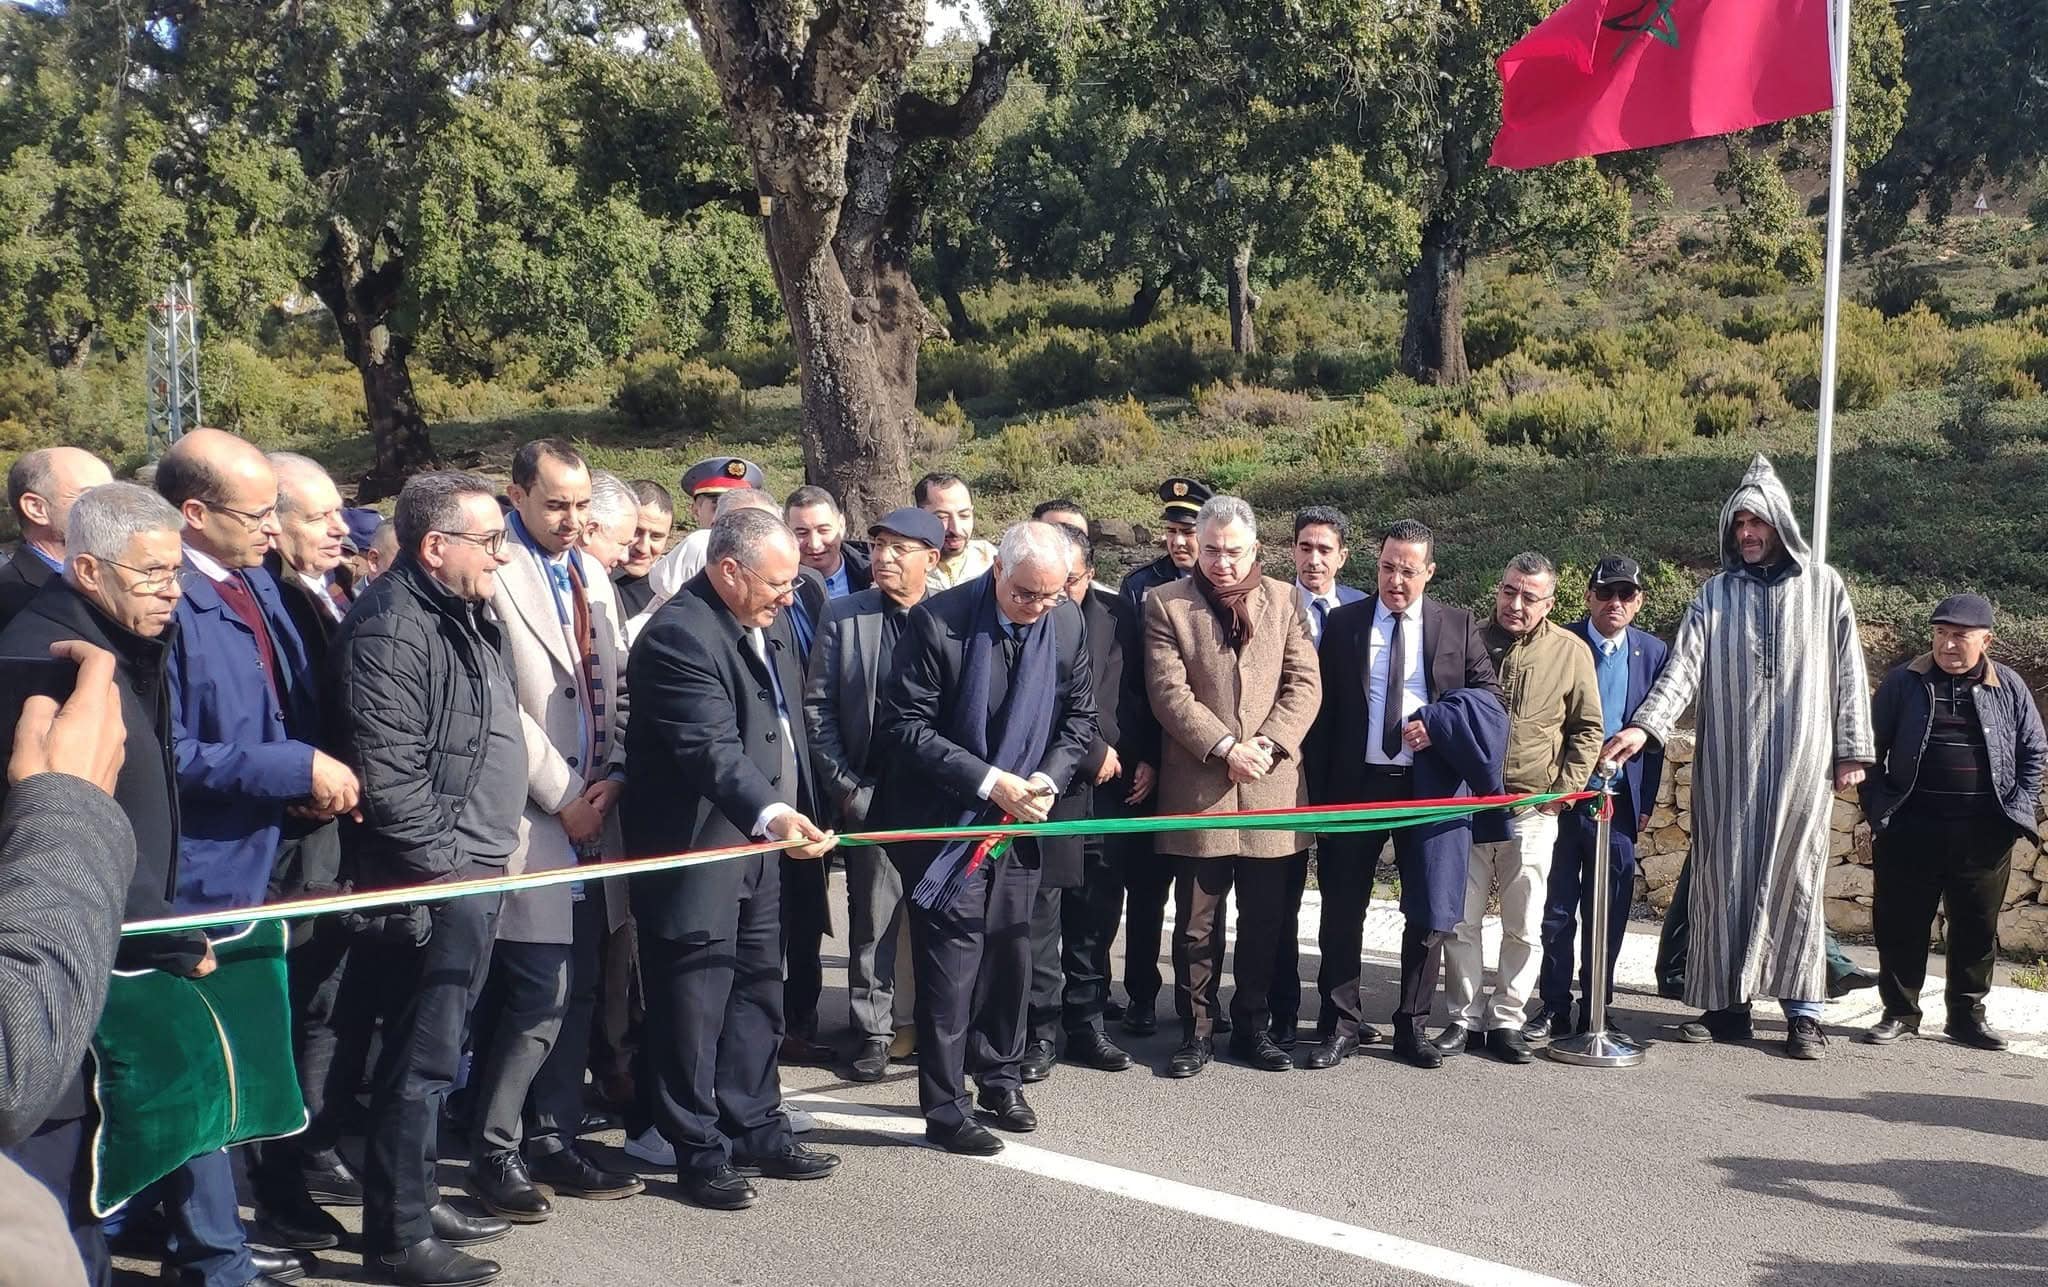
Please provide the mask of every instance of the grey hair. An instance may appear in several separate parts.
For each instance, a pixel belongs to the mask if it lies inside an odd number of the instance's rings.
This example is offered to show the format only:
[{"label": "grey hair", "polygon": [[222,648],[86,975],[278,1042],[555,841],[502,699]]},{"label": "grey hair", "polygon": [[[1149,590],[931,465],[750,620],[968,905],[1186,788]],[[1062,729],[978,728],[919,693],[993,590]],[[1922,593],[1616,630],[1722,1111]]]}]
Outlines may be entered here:
[{"label": "grey hair", "polygon": [[615,474],[603,469],[591,472],[591,491],[590,514],[592,521],[607,529],[625,519],[637,519],[639,504],[631,488]]},{"label": "grey hair", "polygon": [[132,483],[112,482],[84,490],[70,512],[66,532],[67,561],[83,553],[100,560],[120,560],[134,535],[161,531],[180,532],[184,523],[181,514],[168,501],[154,491]]},{"label": "grey hair", "polygon": [[1557,576],[1555,567],[1547,557],[1538,552],[1526,551],[1515,556],[1507,565],[1507,570],[1526,576],[1546,576],[1555,583]]},{"label": "grey hair", "polygon": [[398,534],[394,521],[390,519],[383,519],[373,533],[370,540],[370,548],[380,552],[384,564],[388,566],[389,561],[398,549]]},{"label": "grey hair", "polygon": [[266,457],[278,481],[276,506],[280,515],[288,515],[297,512],[296,494],[287,484],[288,478],[301,478],[312,476],[331,480],[324,468],[316,461],[300,453],[279,451],[267,453]]},{"label": "grey hair", "polygon": [[757,509],[771,512],[780,517],[782,508],[768,492],[757,488],[741,487],[725,491],[717,500],[714,512],[714,520],[719,520],[730,514],[743,509]]},{"label": "grey hair", "polygon": [[778,533],[795,541],[789,529],[775,510],[747,506],[719,516],[711,527],[706,553],[707,565],[729,558],[749,566],[757,559],[763,546]]},{"label": "grey hair", "polygon": [[1224,494],[1218,494],[1205,501],[1197,514],[1196,525],[1198,531],[1213,526],[1227,526],[1240,523],[1249,530],[1256,540],[1257,528],[1255,515],[1249,504],[1240,498]]},{"label": "grey hair", "polygon": [[416,475],[406,481],[397,500],[392,521],[402,551],[417,554],[427,534],[436,530],[447,531],[462,518],[462,503],[468,496],[481,495],[496,500],[497,484],[479,475],[461,471],[432,471]]},{"label": "grey hair", "polygon": [[1038,521],[1027,521],[1012,525],[1003,534],[997,555],[1006,570],[1014,572],[1032,563],[1037,563],[1063,572],[1067,565],[1069,542],[1059,531],[1056,525]]}]

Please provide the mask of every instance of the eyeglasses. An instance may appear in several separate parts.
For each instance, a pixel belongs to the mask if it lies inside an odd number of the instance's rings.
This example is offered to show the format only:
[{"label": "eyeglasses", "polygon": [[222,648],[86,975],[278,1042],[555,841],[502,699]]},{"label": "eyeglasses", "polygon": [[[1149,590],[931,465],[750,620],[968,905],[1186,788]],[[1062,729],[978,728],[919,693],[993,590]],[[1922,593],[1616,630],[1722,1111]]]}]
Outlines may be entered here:
[{"label": "eyeglasses", "polygon": [[1055,604],[1065,596],[1065,588],[1072,583],[1067,581],[1059,590],[1044,593],[1027,590],[1013,586],[1008,591],[1011,601],[1021,607],[1029,607]]},{"label": "eyeglasses", "polygon": [[1554,598],[1554,592],[1539,595],[1502,584],[1496,587],[1497,597],[1507,603],[1520,603],[1532,606]]},{"label": "eyeglasses", "polygon": [[1421,577],[1426,574],[1424,569],[1408,567],[1387,562],[1382,562],[1377,566],[1382,574],[1402,580],[1413,580]]},{"label": "eyeglasses", "polygon": [[502,551],[508,537],[508,530],[503,527],[487,533],[480,533],[442,529],[432,529],[439,534],[477,546],[488,554],[495,556]]},{"label": "eyeglasses", "polygon": [[1616,585],[1614,586],[1595,586],[1592,591],[1595,597],[1603,602],[1612,601],[1630,602],[1636,599],[1640,593],[1639,588],[1632,585]]},{"label": "eyeglasses", "polygon": [[801,583],[799,579],[783,583],[772,582],[745,563],[735,560],[736,564],[766,588],[768,588],[777,600],[793,596]]},{"label": "eyeglasses", "polygon": [[129,588],[131,592],[142,594],[158,594],[178,583],[178,568],[159,568],[149,569],[139,568],[110,559],[100,559],[104,563],[138,575],[138,579]]},{"label": "eyeglasses", "polygon": [[217,502],[202,500],[201,503],[212,509],[232,514],[254,528],[273,518],[276,514],[276,508],[274,504],[260,511],[254,512],[244,511]]}]

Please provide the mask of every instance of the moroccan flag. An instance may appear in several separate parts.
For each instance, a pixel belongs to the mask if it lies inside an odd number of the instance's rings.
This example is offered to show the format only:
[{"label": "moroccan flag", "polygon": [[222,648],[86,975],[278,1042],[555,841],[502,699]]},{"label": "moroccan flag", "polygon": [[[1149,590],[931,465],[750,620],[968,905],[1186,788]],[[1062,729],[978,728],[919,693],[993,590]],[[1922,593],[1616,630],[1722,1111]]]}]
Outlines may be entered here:
[{"label": "moroccan flag", "polygon": [[1829,0],[1569,0],[1497,60],[1503,86],[1503,118],[1490,163],[1507,168],[1532,168],[1565,159],[1656,146],[1724,133],[1827,110],[1832,106]]}]

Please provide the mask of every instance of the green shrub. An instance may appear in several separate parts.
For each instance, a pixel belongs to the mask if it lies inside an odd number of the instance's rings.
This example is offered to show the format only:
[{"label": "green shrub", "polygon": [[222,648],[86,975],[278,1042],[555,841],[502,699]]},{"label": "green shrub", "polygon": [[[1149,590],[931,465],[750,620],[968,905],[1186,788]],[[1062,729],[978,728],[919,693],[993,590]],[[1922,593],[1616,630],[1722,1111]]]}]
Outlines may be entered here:
[{"label": "green shrub", "polygon": [[1354,405],[1334,414],[1325,416],[1316,423],[1312,448],[1316,461],[1327,471],[1357,470],[1366,462],[1396,452],[1406,445],[1408,438],[1404,420],[1398,407],[1380,394],[1366,394]]},{"label": "green shrub", "polygon": [[917,398],[921,403],[948,397],[972,400],[993,393],[1001,383],[1002,369],[996,357],[984,347],[937,342],[924,345],[919,353]]},{"label": "green shrub", "polygon": [[1548,388],[1569,382],[1569,376],[1535,360],[1517,351],[1475,376],[1470,387],[1472,401],[1481,406],[1495,405]]},{"label": "green shrub", "polygon": [[1765,303],[1745,302],[1740,312],[1723,319],[1720,329],[1727,338],[1759,345],[1775,335],[1811,324],[1813,319],[1804,312],[1796,312],[1780,300]]},{"label": "green shrub", "polygon": [[697,361],[684,362],[664,352],[652,351],[634,357],[626,367],[619,387],[611,406],[636,428],[677,430],[689,433],[722,432],[739,427],[745,420],[745,405],[740,379],[733,372]]},{"label": "green shrub", "polygon": [[1926,303],[1918,303],[1873,328],[1865,316],[1852,323],[1865,333],[1878,332],[1875,337],[1888,353],[1890,367],[1900,384],[1909,388],[1941,388],[1948,382],[1955,365],[1956,351],[1954,335],[1941,316]]},{"label": "green shrub", "polygon": [[1724,297],[1772,297],[1782,295],[1788,287],[1787,275],[1777,268],[1752,264],[1720,262],[1700,266],[1693,271],[1693,279],[1700,285]]},{"label": "green shrub", "polygon": [[1700,437],[1720,437],[1731,436],[1752,426],[1754,419],[1754,403],[1726,394],[1713,394],[1696,404],[1694,431]]},{"label": "green shrub", "polygon": [[1195,335],[1184,328],[1146,333],[1128,344],[1119,358],[1136,387],[1150,392],[1185,397],[1204,383],[1227,377],[1237,357],[1221,346],[1199,343]]},{"label": "green shrub", "polygon": [[1672,449],[1692,436],[1695,420],[1674,377],[1636,371],[1624,377],[1613,389],[1593,388],[1573,382],[1547,386],[1486,410],[1481,422],[1487,441],[1502,445],[1529,445],[1563,457],[1601,454],[1652,455]]},{"label": "green shrub", "polygon": [[798,362],[792,343],[785,339],[768,344],[759,344],[743,348],[719,350],[706,356],[706,363],[730,370],[739,380],[743,388],[749,390],[787,385],[795,378]]},{"label": "green shrub", "polygon": [[[1886,355],[1858,329],[1844,325],[1839,338],[1835,405],[1844,411],[1876,407],[1896,391],[1897,381]],[[1764,356],[1789,403],[1803,410],[1817,410],[1820,398],[1820,347],[1818,331],[1799,331],[1776,335],[1764,345]]]},{"label": "green shrub", "polygon": [[1396,370],[1390,352],[1382,350],[1341,350],[1317,347],[1295,352],[1291,366],[1294,385],[1299,389],[1312,389],[1334,395],[1348,395],[1362,392],[1391,376]]},{"label": "green shrub", "polygon": [[1491,310],[1477,315],[1467,320],[1464,331],[1464,344],[1468,363],[1474,370],[1491,365],[1521,347],[1530,335],[1530,327],[1522,317],[1505,311]]},{"label": "green shrub", "polygon": [[1999,292],[1994,304],[1994,311],[2001,316],[2008,316],[2034,309],[2048,307],[2048,278],[2019,287]]},{"label": "green shrub", "polygon": [[1476,479],[1479,469],[1479,460],[1471,450],[1459,447],[1419,442],[1408,447],[1402,458],[1402,472],[1416,491],[1426,494],[1447,495],[1463,490]]},{"label": "green shrub", "polygon": [[1092,403],[1073,421],[1073,429],[1059,450],[1064,463],[1086,466],[1121,465],[1135,463],[1159,449],[1161,442],[1160,429],[1142,403],[1128,394],[1120,401],[1108,404]]},{"label": "green shrub", "polygon": [[1420,442],[1449,449],[1459,449],[1475,455],[1486,443],[1483,427],[1470,413],[1460,410],[1436,413],[1420,435]]},{"label": "green shrub", "polygon": [[1947,316],[1951,304],[1934,273],[1927,268],[1909,263],[1902,256],[1886,255],[1872,265],[1863,301],[1887,318],[1896,318],[1922,306],[1933,314]]},{"label": "green shrub", "polygon": [[988,442],[982,456],[987,466],[976,481],[980,487],[992,491],[1027,491],[1057,464],[1062,450],[1073,429],[1073,421],[1058,416],[1043,420],[1010,424]]},{"label": "green shrub", "polygon": [[920,416],[915,445],[920,456],[933,456],[949,451],[965,438],[971,435],[972,425],[965,412],[950,394],[944,403],[929,414]]},{"label": "green shrub", "polygon": [[1625,372],[1639,368],[1643,364],[1626,336],[1611,327],[1599,327],[1584,331],[1545,347],[1541,356],[1545,365],[1581,373],[1602,381],[1615,381]]},{"label": "green shrub", "polygon": [[1307,424],[1313,414],[1313,403],[1303,394],[1251,385],[1233,385],[1217,383],[1198,389],[1193,396],[1193,405],[1196,413],[1202,420],[1221,424],[1239,423],[1256,428],[1296,428]]},{"label": "green shrub", "polygon": [[1010,351],[1004,379],[1010,396],[1022,406],[1044,408],[1063,406],[1084,400],[1105,386],[1104,367],[1108,349],[1101,337],[1080,332],[1050,331]]},{"label": "green shrub", "polygon": [[1236,492],[1266,469],[1265,445],[1261,440],[1243,435],[1227,434],[1204,439],[1196,446],[1191,463],[1193,476],[1204,479],[1217,492]]}]

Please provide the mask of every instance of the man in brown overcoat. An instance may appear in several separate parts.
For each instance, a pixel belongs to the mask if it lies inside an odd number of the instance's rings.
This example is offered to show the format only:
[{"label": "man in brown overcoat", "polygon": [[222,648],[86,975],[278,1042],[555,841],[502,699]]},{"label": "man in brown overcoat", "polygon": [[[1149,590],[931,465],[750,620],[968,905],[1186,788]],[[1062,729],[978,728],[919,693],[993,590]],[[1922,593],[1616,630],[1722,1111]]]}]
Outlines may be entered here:
[{"label": "man in brown overcoat", "polygon": [[[1145,602],[1146,683],[1150,703],[1163,732],[1158,791],[1160,814],[1216,813],[1296,807],[1307,802],[1300,766],[1301,745],[1321,702],[1319,666],[1291,584],[1262,575],[1254,515],[1242,499],[1216,495],[1204,504],[1197,518],[1198,560],[1194,576],[1154,589]],[[1176,923],[1173,944],[1177,1008],[1185,1039],[1168,1064],[1168,1076],[1193,1077],[1212,1058],[1224,944],[1223,907],[1234,885],[1238,909],[1230,1053],[1257,1068],[1284,1072],[1293,1063],[1268,1032],[1267,999],[1286,895],[1288,860],[1309,845],[1308,836],[1292,832],[1215,830],[1159,833],[1155,847],[1175,862]]]}]

